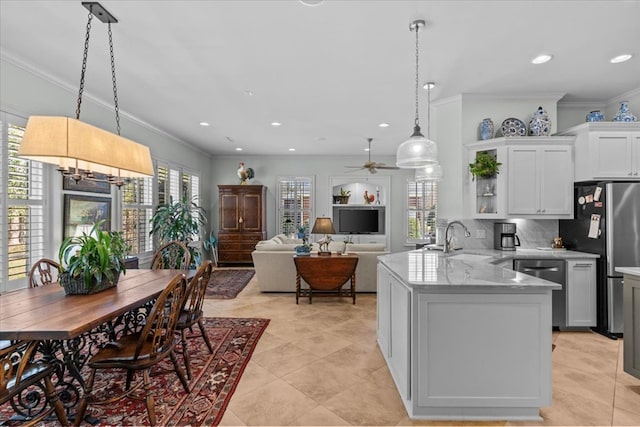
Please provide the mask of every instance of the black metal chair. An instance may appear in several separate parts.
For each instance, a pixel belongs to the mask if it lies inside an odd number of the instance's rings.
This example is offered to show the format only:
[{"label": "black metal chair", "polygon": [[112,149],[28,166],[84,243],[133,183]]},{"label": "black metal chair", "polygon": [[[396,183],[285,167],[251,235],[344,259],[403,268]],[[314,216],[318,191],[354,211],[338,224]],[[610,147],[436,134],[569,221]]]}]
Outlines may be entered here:
[{"label": "black metal chair", "polygon": [[[104,346],[88,361],[88,366],[91,370],[83,395],[78,405],[75,426],[79,425],[84,416],[88,404],[103,405],[115,402],[129,396],[135,391],[143,387],[150,425],[156,425],[157,420],[154,405],[153,390],[151,389],[150,372],[152,367],[167,357],[171,359],[176,373],[186,393],[189,393],[189,387],[184,374],[178,363],[174,349],[176,342],[176,327],[179,315],[184,305],[186,289],[186,277],[181,273],[172,280],[157,299],[145,322],[143,329],[139,332],[125,335],[115,341]],[[125,389],[117,396],[102,398],[98,395],[93,395],[93,387],[96,374],[99,369],[121,369],[126,370],[127,374]],[[143,381],[131,387],[134,371],[143,371]]]},{"label": "black metal chair", "polygon": [[[33,354],[38,345],[38,341],[19,341],[11,343],[4,340],[0,349],[0,405],[5,403],[20,395],[31,387],[40,388],[45,395],[47,404],[32,408],[35,412],[28,414],[28,418],[23,425],[32,426],[40,422],[55,411],[56,416],[62,425],[67,426],[68,422],[63,404],[59,399],[51,378],[53,366],[44,362],[32,360]],[[33,398],[27,398],[32,402],[38,402]]]},{"label": "black metal chair", "polygon": [[194,324],[198,325],[203,339],[211,353],[213,353],[213,349],[207,334],[202,320],[204,316],[202,308],[207,286],[209,282],[212,272],[212,262],[208,260],[202,264],[189,283],[184,307],[181,311],[176,329],[180,331],[181,335],[181,346],[187,374],[187,378],[191,379],[191,369],[187,346],[186,329],[192,332]]}]

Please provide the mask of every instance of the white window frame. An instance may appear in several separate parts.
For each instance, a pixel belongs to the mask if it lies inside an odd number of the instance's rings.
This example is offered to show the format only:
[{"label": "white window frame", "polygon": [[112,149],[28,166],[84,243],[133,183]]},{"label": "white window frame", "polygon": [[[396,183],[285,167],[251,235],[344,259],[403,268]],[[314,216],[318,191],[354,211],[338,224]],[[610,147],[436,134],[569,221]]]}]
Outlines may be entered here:
[{"label": "white window frame", "polygon": [[[430,235],[435,236],[437,217],[438,193],[439,189],[437,181],[423,181],[407,180],[405,188],[405,203],[404,228],[405,240],[407,244],[426,244],[430,243]],[[426,218],[433,214],[433,219],[425,231],[424,228],[420,237],[416,237],[410,236],[410,222],[415,217],[419,217]],[[424,202],[420,204],[411,203],[412,189],[415,194],[420,194],[419,198]],[[424,203],[428,199],[430,204]],[[428,194],[430,190],[431,195]]]},{"label": "white window frame", "polygon": [[[315,181],[314,176],[277,176],[277,183],[276,216],[277,219],[276,228],[276,234],[285,234],[289,235],[297,233],[297,228],[301,218],[303,222],[306,217],[306,224],[311,229],[314,216],[315,194]],[[293,183],[293,188],[291,188],[291,193],[296,201],[292,208],[286,208],[284,201],[285,195],[282,191],[283,183]],[[304,202],[298,199],[298,183],[308,184],[309,188],[308,199],[308,208],[304,208]],[[285,230],[284,222],[287,216],[295,218]]]}]

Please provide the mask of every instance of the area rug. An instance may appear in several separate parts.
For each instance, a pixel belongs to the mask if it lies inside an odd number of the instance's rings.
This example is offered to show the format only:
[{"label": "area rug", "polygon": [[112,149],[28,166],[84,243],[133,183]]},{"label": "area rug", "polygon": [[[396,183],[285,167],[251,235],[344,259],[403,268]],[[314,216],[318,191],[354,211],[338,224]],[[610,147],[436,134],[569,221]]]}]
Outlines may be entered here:
[{"label": "area rug", "polygon": [[[192,369],[192,378],[189,382],[191,392],[187,395],[173,370],[173,366],[168,359],[152,370],[153,389],[155,393],[155,407],[158,425],[167,426],[214,426],[219,423],[235,389],[260,337],[269,323],[269,319],[245,318],[205,318],[205,326],[215,352],[211,355],[202,339],[194,335],[189,341],[189,352]],[[149,424],[144,400],[126,399],[104,406],[89,406],[86,413],[97,420],[97,426],[141,426]],[[126,375],[121,371],[107,371],[97,377],[94,390],[109,393],[123,386]],[[0,406],[0,420],[8,420],[13,414],[9,404]],[[87,378],[89,370],[83,369],[83,377]],[[58,425],[58,423],[46,422],[47,427]],[[183,363],[182,355],[178,354],[179,363]],[[136,381],[142,377],[136,376]]]},{"label": "area rug", "polygon": [[251,269],[224,269],[222,270],[214,270],[206,290],[206,298],[219,299],[234,299],[250,281],[255,274],[255,270]]}]

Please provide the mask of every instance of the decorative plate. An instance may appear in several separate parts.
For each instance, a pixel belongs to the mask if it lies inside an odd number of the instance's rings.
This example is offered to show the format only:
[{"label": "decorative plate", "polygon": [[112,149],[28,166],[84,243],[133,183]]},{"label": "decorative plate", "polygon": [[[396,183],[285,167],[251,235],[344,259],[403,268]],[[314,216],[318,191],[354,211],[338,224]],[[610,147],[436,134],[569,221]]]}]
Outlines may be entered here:
[{"label": "decorative plate", "polygon": [[502,135],[506,137],[517,136],[526,136],[527,132],[526,126],[524,122],[516,118],[508,118],[502,122],[501,127],[501,131]]}]

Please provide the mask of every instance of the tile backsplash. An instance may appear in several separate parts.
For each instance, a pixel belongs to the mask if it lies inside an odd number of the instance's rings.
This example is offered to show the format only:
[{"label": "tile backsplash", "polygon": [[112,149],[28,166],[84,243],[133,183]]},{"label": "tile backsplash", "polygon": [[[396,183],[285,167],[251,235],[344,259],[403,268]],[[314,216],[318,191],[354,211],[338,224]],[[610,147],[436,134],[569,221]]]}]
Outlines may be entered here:
[{"label": "tile backsplash", "polygon": [[[454,226],[455,234],[455,246],[470,249],[479,249],[484,248],[493,249],[494,245],[494,222],[501,222],[516,223],[516,232],[521,244],[521,248],[525,248],[532,249],[538,247],[550,247],[552,243],[553,238],[558,236],[558,220],[531,220],[527,219],[491,220],[484,220],[464,219],[462,221],[471,233],[471,237],[465,239],[461,229],[457,226]],[[478,234],[484,233],[485,238],[477,238]]]}]

